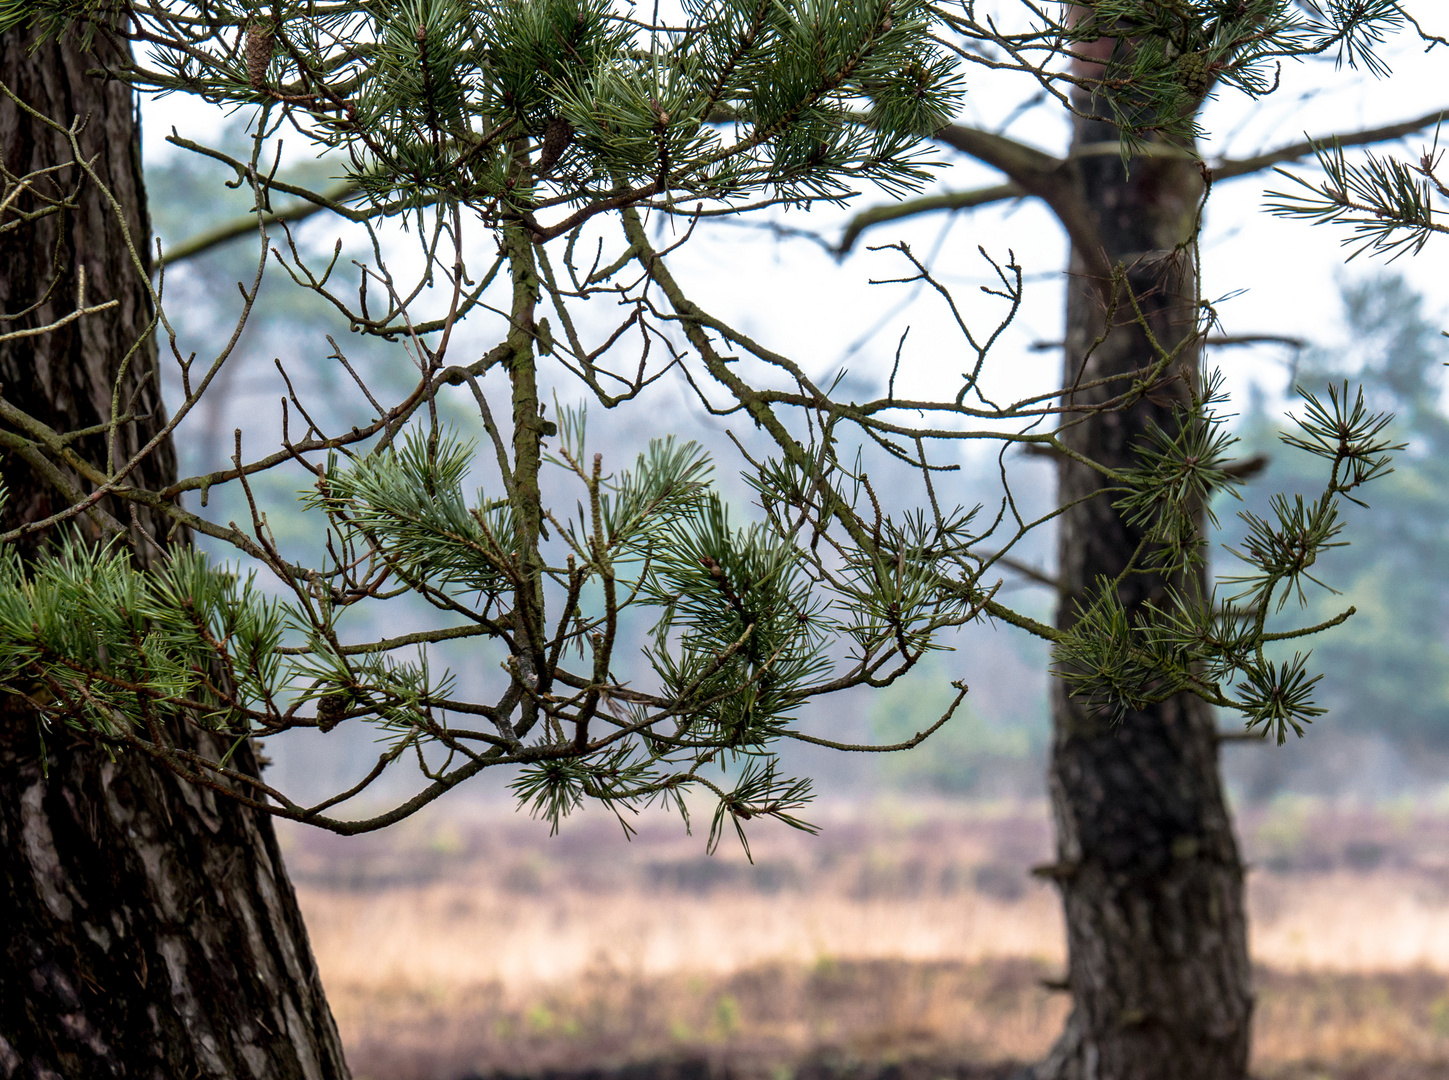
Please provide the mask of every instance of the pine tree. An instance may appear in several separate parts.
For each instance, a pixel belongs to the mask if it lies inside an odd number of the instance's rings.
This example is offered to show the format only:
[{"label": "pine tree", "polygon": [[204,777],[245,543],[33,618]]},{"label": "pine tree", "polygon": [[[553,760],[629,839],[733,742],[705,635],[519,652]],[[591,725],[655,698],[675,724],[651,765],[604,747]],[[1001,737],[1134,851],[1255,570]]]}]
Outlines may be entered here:
[{"label": "pine tree", "polygon": [[[182,396],[154,436],[133,438],[147,413],[120,369],[109,406],[89,432],[59,430],[7,399],[10,445],[59,496],[0,537],[0,666],[6,691],[32,721],[261,812],[349,834],[391,825],[478,774],[509,769],[518,800],[555,823],[587,801],[626,813],[659,802],[688,816],[688,792],[714,797],[709,846],[763,817],[801,828],[810,782],[781,774],[774,749],[791,738],[847,750],[908,750],[951,719],[965,684],[936,723],[894,747],[861,747],[803,733],[795,722],[812,699],[898,680],[960,625],[989,617],[1054,641],[1065,685],[1103,730],[1182,697],[1235,709],[1279,739],[1317,714],[1304,663],[1268,660],[1263,646],[1327,628],[1267,621],[1300,593],[1334,536],[1340,504],[1387,467],[1383,423],[1351,395],[1310,401],[1297,446],[1320,460],[1319,493],[1262,521],[1226,594],[1207,584],[1199,523],[1210,494],[1235,482],[1218,385],[1191,362],[1212,315],[1198,291],[1194,246],[1201,191],[1186,190],[1187,232],[1157,252],[1193,301],[1168,315],[1139,268],[1089,262],[1105,302],[1099,345],[1123,322],[1149,346],[1053,392],[1002,405],[983,394],[979,376],[1021,301],[1022,268],[993,261],[1001,319],[983,331],[961,323],[962,382],[943,399],[884,398],[857,404],[698,303],[646,229],[646,215],[681,221],[681,243],[712,217],[845,200],[866,183],[903,196],[930,175],[921,140],[945,126],[962,94],[960,59],[939,42],[973,16],[900,0],[690,0],[678,24],[649,25],[604,0],[347,0],[334,4],[132,6],[53,0],[0,7],[0,25],[148,46],[140,60],[117,48],[104,73],[145,93],[184,93],[253,111],[248,158],[173,136],[173,144],[223,163],[253,196],[258,261],[226,349],[198,362],[171,331],[163,285],[129,244]],[[1113,138],[1111,161],[1189,137],[1204,72],[1255,92],[1274,58],[1362,40],[1387,16],[1375,8],[1295,20],[1263,2],[1189,17],[1219,30],[1188,42],[1166,6],[1113,0],[1043,34],[991,37],[1021,71],[1060,55],[1077,65],[1043,78]],[[228,468],[168,482],[141,469],[224,369],[272,264],[416,370],[413,388],[385,404],[336,340],[326,357],[354,379],[362,412],[350,426],[328,431],[296,391],[283,404],[283,447],[256,457],[239,430]],[[1071,624],[1044,625],[998,600],[999,564],[1041,521],[949,502],[952,447],[970,439],[1067,456],[1091,478],[1079,501],[1111,506],[1138,539]],[[693,443],[660,437],[629,462],[590,445],[582,408],[549,404],[549,393],[583,393],[604,408],[626,407],[676,369],[711,412],[748,419],[757,436],[738,448],[759,512],[742,523],[710,483],[711,464]],[[303,806],[238,762],[253,738],[370,724],[385,745],[367,778],[321,803]],[[305,468],[323,555],[307,561],[287,552],[268,523],[264,481],[284,466]],[[325,209],[365,232],[370,258],[315,257],[290,234],[291,198]],[[280,179],[272,157],[283,126],[346,161],[340,187],[320,192]],[[355,616],[406,597],[431,605],[434,626],[356,641]],[[414,796],[361,819],[334,811],[392,769],[417,769]],[[486,670],[487,693],[464,696],[429,646],[468,641]],[[46,171],[4,177],[15,229],[46,216]],[[244,492],[249,520],[220,524],[183,503],[230,484]],[[186,529],[236,550],[232,564],[177,546],[142,564],[134,554]],[[869,477],[871,454],[910,465],[918,489],[881,496]],[[472,401],[483,433],[481,450],[440,419],[446,399]],[[496,345],[460,359],[461,326],[492,321]],[[72,119],[30,114],[71,143],[73,169],[87,172]],[[644,645],[649,681],[621,678],[621,654]],[[98,314],[78,297],[74,313],[24,332],[39,337]],[[1223,1039],[1227,1060],[1243,1057],[1245,1012]],[[626,639],[631,609],[654,619],[644,641]],[[400,227],[418,248],[411,275],[393,240]],[[28,560],[14,543],[45,530],[49,543]],[[901,244],[906,274],[930,281],[928,270]],[[573,487],[569,500],[550,499],[552,476]],[[80,452],[85,434],[103,436],[103,453]],[[1082,434],[1116,429],[1122,448]],[[175,736],[205,732],[215,752]],[[599,331],[600,308],[624,312]],[[1121,58],[1100,42],[1132,41]]]},{"label": "pine tree", "polygon": [[[0,961],[0,1075],[85,1077],[262,1075],[290,1079],[346,1076],[342,1050],[270,819],[74,729],[47,725],[43,714],[7,688],[0,725],[0,889],[5,931]],[[0,133],[9,185],[27,175],[36,199],[9,202],[0,241],[0,370],[6,408],[67,436],[70,460],[104,467],[109,447],[127,461],[154,444],[135,464],[131,481],[156,489],[176,481],[177,473],[156,382],[155,307],[132,258],[145,259],[151,245],[133,95],[127,87],[85,73],[127,54],[98,40],[90,53],[70,41],[38,44],[13,31],[0,36],[0,81],[44,113],[72,108],[84,126],[56,129],[12,99],[0,100]],[[9,552],[32,571],[47,557],[46,533],[24,528],[64,508],[80,479],[68,463],[44,466],[18,427],[7,423],[0,432],[6,501],[0,525],[12,538]],[[132,522],[133,564],[144,569],[187,543],[187,533],[140,506],[133,517],[122,500],[103,499],[107,517]],[[215,731],[177,722],[164,735],[173,751],[219,757],[230,748]],[[108,440],[105,422],[120,387],[132,418]],[[231,754],[232,769],[256,777],[258,764],[248,745]],[[105,533],[81,525],[83,542],[100,542]]]},{"label": "pine tree", "polygon": [[[1203,160],[1198,143],[1206,100],[1238,91],[1259,98],[1293,77],[1293,61],[1319,57],[1387,76],[1374,48],[1397,30],[1416,36],[1430,48],[1442,45],[1400,4],[1111,2],[1047,8],[1003,5],[988,18],[969,3],[947,20],[958,54],[1001,75],[1001,52],[1016,57],[1062,48],[1062,62],[1022,72],[1044,107],[1060,107],[1070,119],[1071,144],[1060,154],[958,122],[941,129],[935,139],[1000,172],[1005,181],[970,190],[940,192],[863,210],[846,227],[838,248],[848,252],[867,230],[920,214],[969,209],[1028,196],[1051,210],[1070,242],[1062,380],[1066,386],[1140,370],[1166,345],[1178,349],[1178,369],[1189,382],[1202,377],[1201,351],[1210,338],[1195,252],[1201,210],[1214,188],[1314,154],[1315,141],[1295,141],[1243,159]],[[1054,738],[1049,776],[1058,858],[1044,869],[1062,890],[1068,931],[1072,1018],[1037,1077],[1186,1075],[1238,1077],[1246,1068],[1252,996],[1243,897],[1243,871],[1217,769],[1217,723],[1203,699],[1189,695],[1143,703],[1114,725],[1094,721],[1092,703],[1056,685],[1052,700]],[[1124,579],[1104,612],[1097,583],[1132,565],[1146,534],[1130,505],[1114,499],[1096,469],[1069,455],[1059,459],[1058,560],[1049,577],[1057,595],[1058,661],[1073,662],[1077,641],[1112,632],[1157,603],[1153,595],[1176,587],[1170,575]],[[1086,418],[1067,434],[1075,449],[1098,465],[1132,468],[1142,442],[1163,431],[1185,438],[1161,395],[1124,412]],[[1272,535],[1338,532],[1311,490],[1304,501],[1268,501],[1254,522],[1258,558]],[[1262,701],[1310,692],[1302,651],[1290,646],[1271,655],[1272,675],[1261,683]],[[1434,126],[1443,114],[1437,112],[1323,141],[1341,149],[1397,139]],[[1426,227],[1399,190],[1394,219]],[[1199,543],[1209,517],[1201,512],[1183,533]],[[1318,713],[1300,713],[1276,730],[1281,737]],[[1329,216],[1365,215],[1365,209],[1335,204]],[[1381,167],[1380,191],[1396,183]],[[1229,468],[1251,470],[1247,457]]]}]

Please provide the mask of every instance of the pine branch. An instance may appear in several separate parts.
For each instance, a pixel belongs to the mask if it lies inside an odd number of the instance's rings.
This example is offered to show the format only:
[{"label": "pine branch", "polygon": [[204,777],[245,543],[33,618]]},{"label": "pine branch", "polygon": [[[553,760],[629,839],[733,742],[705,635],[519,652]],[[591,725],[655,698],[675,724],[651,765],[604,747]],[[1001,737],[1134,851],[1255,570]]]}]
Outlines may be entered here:
[{"label": "pine branch", "polygon": [[1402,138],[1439,123],[1449,114],[1449,109],[1441,109],[1411,120],[1337,136],[1331,135],[1286,145],[1248,158],[1221,161],[1211,168],[1215,182],[1255,174],[1283,163],[1300,160],[1314,155],[1317,149],[1337,141],[1339,146],[1365,146]]},{"label": "pine branch", "polygon": [[[158,264],[164,268],[206,253],[232,240],[255,234],[258,227],[257,215],[253,213],[240,216],[206,231],[163,251]],[[282,210],[263,214],[260,221],[263,226],[284,222],[300,222],[324,210],[333,211],[360,192],[362,188],[354,181],[348,180],[337,183],[314,195],[302,195],[303,200],[293,204]]]},{"label": "pine branch", "polygon": [[1102,280],[1111,277],[1111,267],[1103,260],[1092,216],[1080,195],[1067,161],[1002,135],[965,125],[948,125],[935,132],[935,139],[1000,171],[1025,194],[1041,198],[1054,213],[1084,260],[1088,273]]},{"label": "pine branch", "polygon": [[1049,182],[1062,163],[1060,159],[1048,153],[1002,135],[966,125],[950,124],[934,133],[934,139],[998,170],[1027,191],[1036,193],[1036,189]]},{"label": "pine branch", "polygon": [[[1034,195],[1044,199],[1071,234],[1074,227],[1085,234],[1085,214],[1060,179],[1060,169],[1068,160],[1108,153],[1116,157],[1121,151],[1118,142],[1095,144],[1077,148],[1065,161],[1005,136],[964,125],[950,125],[937,131],[935,139],[1000,171],[1010,178],[1008,183],[961,192],[950,192],[872,207],[851,218],[835,250],[839,257],[851,251],[863,231],[876,225],[933,212],[973,208],[1000,201]],[[1248,158],[1221,161],[1211,169],[1215,182],[1255,174],[1279,164],[1307,157],[1333,137],[1286,145]],[[1444,109],[1414,119],[1337,137],[1341,146],[1361,146],[1401,138],[1440,122],[1447,113]],[[1180,148],[1149,143],[1136,149],[1134,156],[1182,155]]]},{"label": "pine branch", "polygon": [[988,205],[996,202],[1024,197],[1027,193],[1014,182],[959,192],[947,192],[899,202],[878,205],[855,215],[847,225],[838,243],[833,250],[838,258],[848,254],[864,231],[878,225],[923,214],[944,211],[956,211]]}]

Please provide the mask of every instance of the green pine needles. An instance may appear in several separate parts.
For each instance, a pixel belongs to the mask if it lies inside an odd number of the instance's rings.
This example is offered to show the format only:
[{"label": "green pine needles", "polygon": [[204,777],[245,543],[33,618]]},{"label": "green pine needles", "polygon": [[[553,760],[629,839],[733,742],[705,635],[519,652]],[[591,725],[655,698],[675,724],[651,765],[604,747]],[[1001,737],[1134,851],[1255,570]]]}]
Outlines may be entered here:
[{"label": "green pine needles", "polygon": [[[165,282],[133,246],[130,257],[154,304],[162,357],[133,342],[101,431],[132,425],[127,387],[170,364],[181,390],[160,433],[129,459],[86,460],[75,441],[6,400],[2,441],[52,487],[56,514],[0,536],[0,684],[51,733],[66,727],[274,814],[350,834],[389,825],[485,770],[503,768],[518,799],[553,822],[588,802],[625,812],[658,802],[688,814],[690,793],[714,800],[710,842],[761,817],[800,827],[810,783],[782,772],[776,753],[789,739],[851,751],[909,750],[950,719],[967,691],[897,746],[861,746],[800,728],[812,701],[893,683],[973,620],[1003,621],[1057,643],[1059,671],[1107,717],[1177,693],[1197,693],[1282,738],[1317,716],[1304,657],[1285,662],[1273,649],[1342,621],[1294,627],[1284,607],[1317,581],[1320,557],[1338,543],[1340,503],[1388,468],[1383,423],[1345,390],[1310,402],[1291,445],[1328,463],[1322,495],[1249,518],[1237,575],[1209,585],[1202,525],[1215,497],[1241,482],[1216,380],[1192,374],[1213,312],[1159,340],[1120,267],[1100,284],[1107,318],[1141,328],[1154,357],[1082,405],[1068,387],[1002,404],[983,391],[983,368],[1022,304],[1022,267],[990,260],[995,325],[973,331],[945,287],[904,244],[877,253],[941,301],[965,358],[912,355],[902,337],[885,392],[855,401],[696,301],[646,221],[672,223],[675,248],[715,216],[920,187],[932,166],[921,143],[958,110],[967,64],[1014,68],[1084,110],[1108,104],[1127,141],[1178,131],[1216,84],[1266,93],[1274,58],[1333,47],[1358,60],[1397,6],[1104,1],[1014,35],[977,20],[972,3],[936,7],[916,0],[686,0],[677,19],[653,24],[612,0],[381,0],[133,5],[49,0],[0,7],[0,26],[106,36],[145,47],[109,74],[149,93],[187,93],[249,117],[248,154],[171,137],[172,144],[219,162],[250,195],[258,258],[224,349],[198,360],[167,317]],[[1000,571],[1060,510],[1030,517],[1015,494],[1010,450],[1073,454],[1061,433],[1086,413],[1121,411],[1166,394],[1179,406],[1173,424],[1150,431],[1134,469],[1093,468],[1141,543],[1132,562],[1065,631],[1007,605]],[[200,406],[262,303],[262,278],[279,271],[373,347],[371,368],[334,339],[298,347],[307,367],[338,373],[352,392],[317,401],[282,363],[281,448],[257,456],[240,430],[226,467],[148,489],[135,465]],[[641,452],[588,444],[580,394],[607,410],[633,406],[667,375],[734,431],[754,507],[730,503],[696,443],[657,437]],[[231,762],[245,739],[368,724],[381,745],[376,764],[349,789],[307,806]],[[950,486],[978,442],[999,449],[1004,495],[992,506],[955,505]],[[5,229],[71,208],[35,177],[4,174]],[[282,131],[326,156],[342,184],[323,192],[292,181],[278,163]],[[278,537],[277,485],[301,487],[315,541],[304,558]],[[292,233],[301,202],[325,209],[351,231],[319,258]],[[361,818],[348,805],[391,769],[417,769],[415,794]],[[84,125],[39,116],[71,150],[70,173],[94,183]],[[923,366],[962,373],[938,393],[904,389]],[[27,564],[9,543],[44,525],[52,546]],[[178,746],[184,724],[215,734],[216,755]],[[181,529],[230,554],[214,560],[170,539]],[[242,520],[223,522],[196,511],[220,492]],[[1152,599],[1128,609],[1122,595],[1146,582]],[[466,670],[438,663],[443,650],[466,650]]]},{"label": "green pine needles", "polygon": [[[458,200],[499,219],[570,205],[569,228],[599,212],[653,198],[665,203],[763,198],[784,202],[843,198],[862,182],[900,191],[917,189],[927,176],[915,145],[955,114],[962,85],[954,64],[929,40],[930,8],[919,0],[689,0],[683,27],[646,27],[607,0],[374,0],[339,4],[209,4],[186,16],[150,6],[131,8],[135,36],[158,46],[154,66],[122,73],[142,90],[192,93],[208,101],[281,104],[319,146],[342,150],[375,209],[387,214]],[[85,5],[57,3],[0,13],[0,27],[33,20],[50,27],[91,13]],[[264,11],[270,50],[262,80],[238,36],[251,41]],[[543,151],[525,164],[524,147],[531,142]],[[537,225],[546,236],[568,230]]]},{"label": "green pine needles", "polygon": [[[1347,384],[1330,388],[1327,403],[1307,393],[1305,415],[1295,418],[1299,432],[1282,436],[1283,443],[1328,462],[1322,493],[1315,500],[1277,495],[1270,500],[1271,519],[1246,510],[1239,513],[1247,534],[1240,547],[1228,550],[1241,566],[1220,579],[1226,598],[1191,574],[1165,589],[1162,601],[1148,601],[1134,619],[1123,607],[1117,587],[1139,568],[1130,565],[1117,582],[1099,582],[1096,598],[1058,643],[1055,666],[1075,691],[1117,715],[1189,691],[1244,716],[1249,730],[1260,728],[1284,744],[1289,729],[1299,735],[1321,710],[1310,695],[1317,677],[1306,674],[1307,657],[1295,654],[1291,663],[1269,657],[1273,644],[1310,637],[1349,618],[1352,608],[1320,624],[1287,630],[1269,630],[1267,621],[1293,600],[1300,609],[1308,605],[1305,585],[1329,587],[1311,572],[1324,554],[1342,545],[1341,500],[1363,504],[1354,492],[1389,469],[1389,452],[1404,449],[1381,436],[1391,417],[1368,412],[1360,390],[1350,404]],[[1222,430],[1218,418],[1207,412],[1183,415],[1176,438],[1157,430],[1141,452],[1143,467],[1123,474],[1125,492],[1116,504],[1142,530],[1141,564],[1156,562],[1179,574],[1202,566],[1206,547],[1192,517],[1215,491],[1232,492],[1236,480],[1227,470],[1227,453],[1236,439]]]},{"label": "green pine needles", "polygon": [[1282,192],[1270,192],[1269,210],[1279,216],[1304,219],[1314,223],[1348,225],[1351,233],[1342,242],[1354,247],[1349,260],[1365,252],[1396,257],[1406,253],[1418,255],[1432,237],[1449,235],[1449,226],[1442,219],[1449,207],[1449,179],[1438,144],[1442,126],[1442,117],[1433,147],[1423,152],[1417,162],[1406,162],[1387,156],[1368,154],[1362,164],[1348,160],[1341,145],[1315,146],[1315,153],[1324,177],[1315,184],[1283,169],[1275,170],[1297,186]]}]

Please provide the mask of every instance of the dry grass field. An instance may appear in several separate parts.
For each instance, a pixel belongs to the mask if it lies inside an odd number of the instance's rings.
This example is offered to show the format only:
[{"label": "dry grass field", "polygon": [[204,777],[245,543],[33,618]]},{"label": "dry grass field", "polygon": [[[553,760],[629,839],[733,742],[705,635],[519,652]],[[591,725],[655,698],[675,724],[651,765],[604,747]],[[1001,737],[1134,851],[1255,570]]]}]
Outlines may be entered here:
[{"label": "dry grass field", "polygon": [[[970,1075],[1006,1075],[1006,1063],[1031,1059],[1047,1047],[1067,1008],[1063,994],[1049,987],[1063,972],[1062,931],[1055,896],[1028,871],[1049,854],[1049,829],[1040,806],[877,806],[817,814],[826,830],[815,838],[768,826],[754,831],[752,867],[735,846],[711,858],[673,822],[646,823],[630,844],[612,820],[595,817],[569,823],[560,836],[503,810],[453,809],[372,837],[348,840],[296,829],[283,834],[325,981],[359,1080],[458,1080],[463,1077],[608,1069],[644,1062],[673,1062],[681,1080],[707,1075],[772,1080],[857,1074],[891,1064],[902,1078],[964,1077],[966,1064],[998,1067]],[[1263,1078],[1386,1080],[1449,1078],[1449,815],[1422,808],[1353,810],[1295,802],[1244,815],[1240,825],[1249,860],[1254,959],[1259,969],[1254,1072]]]}]

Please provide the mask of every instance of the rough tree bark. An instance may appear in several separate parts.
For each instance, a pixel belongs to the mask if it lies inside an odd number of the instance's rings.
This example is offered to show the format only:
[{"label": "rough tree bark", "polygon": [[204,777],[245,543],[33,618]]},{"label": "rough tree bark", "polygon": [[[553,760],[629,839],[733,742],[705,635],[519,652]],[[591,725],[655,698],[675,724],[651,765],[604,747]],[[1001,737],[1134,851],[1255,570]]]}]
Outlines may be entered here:
[{"label": "rough tree bark", "polygon": [[[5,932],[0,959],[0,1078],[202,1077],[331,1080],[349,1075],[270,820],[153,768],[133,755],[112,755],[67,730],[39,731],[36,716],[15,697],[0,704],[0,900]],[[110,417],[112,386],[128,348],[145,333],[153,311],[113,210],[98,188],[69,167],[42,180],[38,188],[51,196],[75,190],[72,208],[0,235],[0,314],[4,331],[47,324],[75,309],[78,267],[85,270],[87,304],[116,298],[120,305],[42,336],[0,342],[0,380],[6,400],[64,432],[89,427]],[[30,50],[27,37],[0,34],[0,79],[41,113],[65,122],[84,117],[80,146],[120,203],[136,250],[148,260],[149,235],[134,100],[127,86],[84,74],[101,66],[110,47],[98,36],[93,55],[70,42]],[[13,176],[71,160],[69,145],[6,99],[0,106],[0,153]],[[154,337],[131,358],[126,400],[141,420],[119,434],[118,459],[162,425]],[[65,504],[27,465],[11,443],[0,465],[9,494],[0,529],[39,519]],[[175,473],[169,444],[141,465],[140,480],[156,485]],[[105,465],[105,439],[99,436],[76,443],[90,461]],[[21,550],[33,558],[41,541],[32,539]],[[143,543],[139,556],[144,563],[158,548]],[[255,758],[243,747],[241,764],[255,769]],[[35,210],[40,202],[32,197],[13,209]]]},{"label": "rough tree bark", "polygon": [[[1219,777],[1214,716],[1201,700],[1184,694],[1113,724],[1052,681],[1053,742],[1048,780],[1057,838],[1057,862],[1051,870],[1064,898],[1073,1009],[1054,1051],[1033,1070],[1038,1080],[1238,1080],[1246,1074],[1252,1004],[1241,864]],[[1064,386],[1145,367],[1154,359],[1145,334],[1134,324],[1125,296],[1111,333],[1098,344],[1107,316],[1102,268],[1123,265],[1157,338],[1171,348],[1196,326],[1191,257],[1171,254],[1191,233],[1204,182],[1196,162],[1177,157],[1136,158],[1127,172],[1115,150],[1118,134],[1114,128],[1077,119],[1070,165],[1074,202],[1088,218],[1074,231],[1067,302]],[[1069,509],[1059,520],[1059,627],[1069,627],[1097,580],[1116,578],[1138,547],[1141,534],[1126,523],[1107,497],[1098,496]],[[1190,349],[1172,374],[1177,378],[1128,411],[1100,414],[1069,430],[1068,444],[1101,464],[1127,468],[1149,423],[1173,428],[1172,403],[1198,374],[1198,350]],[[1068,459],[1059,462],[1059,498],[1064,505],[1102,487],[1100,475]],[[1129,613],[1165,586],[1160,576],[1132,576],[1119,589]]]}]

